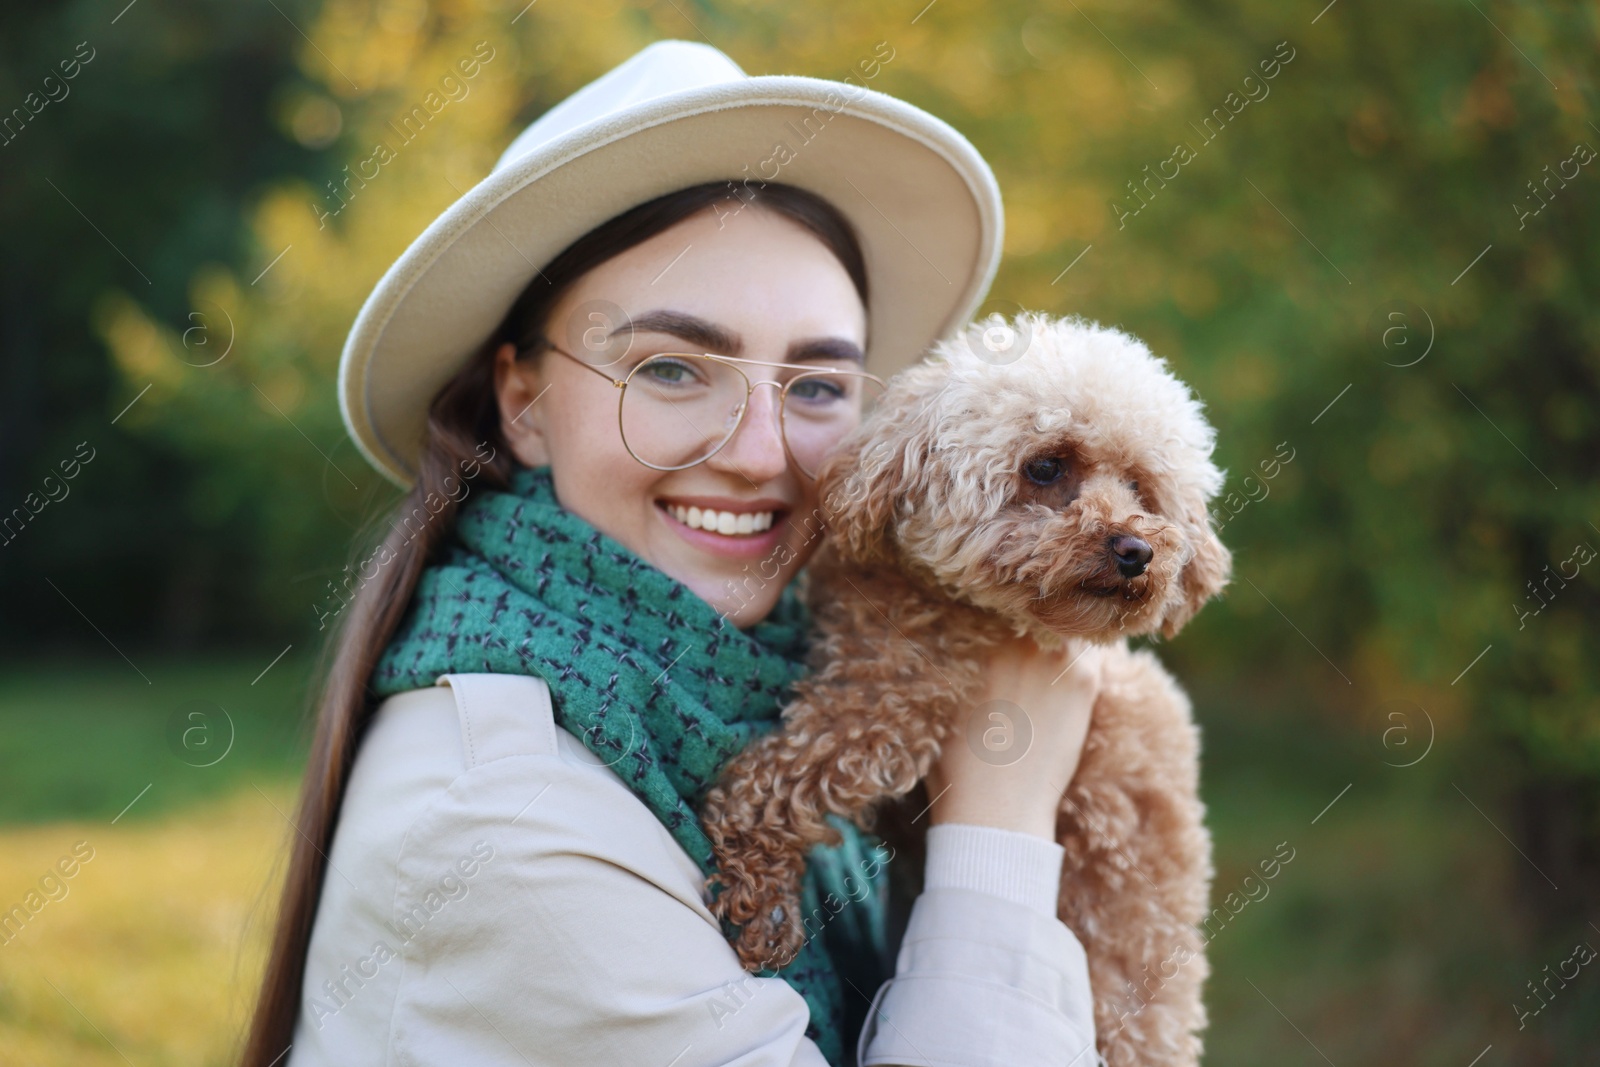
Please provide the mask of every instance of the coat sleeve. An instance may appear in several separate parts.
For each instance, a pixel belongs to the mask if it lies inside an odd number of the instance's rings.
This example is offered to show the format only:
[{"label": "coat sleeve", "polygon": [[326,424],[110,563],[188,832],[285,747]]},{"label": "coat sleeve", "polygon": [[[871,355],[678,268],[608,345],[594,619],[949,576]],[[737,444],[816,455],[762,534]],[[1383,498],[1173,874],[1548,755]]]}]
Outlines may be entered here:
[{"label": "coat sleeve", "polygon": [[879,989],[859,1041],[862,1067],[1007,1067],[1050,1064],[1091,1067],[1099,1063],[1086,956],[1078,939],[1055,915],[1064,850],[1060,844],[1005,830],[962,824],[940,824],[928,830],[924,891],[917,897],[898,953],[895,976]]}]

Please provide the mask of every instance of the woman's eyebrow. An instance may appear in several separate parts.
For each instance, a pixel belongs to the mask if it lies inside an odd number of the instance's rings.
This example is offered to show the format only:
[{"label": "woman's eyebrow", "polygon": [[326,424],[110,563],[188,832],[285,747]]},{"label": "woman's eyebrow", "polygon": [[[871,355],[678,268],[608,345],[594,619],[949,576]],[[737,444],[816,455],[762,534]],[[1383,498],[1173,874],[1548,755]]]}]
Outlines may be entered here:
[{"label": "woman's eyebrow", "polygon": [[[630,333],[654,332],[672,336],[708,351],[735,357],[740,356],[744,349],[742,338],[736,333],[717,324],[693,315],[668,309],[655,309],[632,317],[630,321],[612,330],[608,336]],[[792,341],[785,353],[784,362],[797,362],[809,359],[832,359],[864,362],[864,353],[855,342],[842,338],[815,338]]]},{"label": "woman's eyebrow", "polygon": [[792,342],[786,352],[784,362],[799,362],[809,359],[829,359],[851,361],[858,363],[864,363],[864,354],[861,349],[855,342],[840,338],[818,338]]}]

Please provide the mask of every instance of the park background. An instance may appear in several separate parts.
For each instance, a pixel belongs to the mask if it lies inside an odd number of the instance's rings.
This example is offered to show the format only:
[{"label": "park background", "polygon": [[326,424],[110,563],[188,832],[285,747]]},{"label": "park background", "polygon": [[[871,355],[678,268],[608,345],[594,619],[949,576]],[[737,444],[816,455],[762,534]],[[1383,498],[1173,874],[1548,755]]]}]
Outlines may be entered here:
[{"label": "park background", "polygon": [[[1600,936],[1600,588],[1595,473],[1600,461],[1600,168],[1599,7],[1482,0],[1109,3],[1104,0],[852,3],[325,0],[75,0],[5,7],[0,27],[0,516],[25,511],[0,539],[0,906],[11,908],[64,858],[91,856],[0,953],[0,1060],[45,1065],[229,1063],[252,990],[281,863],[329,592],[369,547],[397,493],[358,456],[339,420],[333,379],[344,334],[376,278],[427,222],[484,176],[517,129],[653,39],[709,41],[749,71],[854,79],[927,108],[965,133],[994,166],[1007,204],[1005,261],[986,310],[1073,312],[1135,332],[1198,390],[1217,429],[1228,483],[1216,514],[1237,562],[1234,584],[1161,654],[1192,693],[1205,736],[1204,794],[1218,849],[1215,900],[1249,898],[1211,938],[1209,1064],[1541,1065],[1589,1062],[1600,1034],[1600,968],[1551,981]],[[493,57],[407,142],[392,127],[482,41]],[[373,157],[379,141],[394,149],[353,197],[336,198],[328,186]],[[198,710],[218,729],[196,747],[174,734]],[[1244,879],[1292,850],[1270,882]]]}]

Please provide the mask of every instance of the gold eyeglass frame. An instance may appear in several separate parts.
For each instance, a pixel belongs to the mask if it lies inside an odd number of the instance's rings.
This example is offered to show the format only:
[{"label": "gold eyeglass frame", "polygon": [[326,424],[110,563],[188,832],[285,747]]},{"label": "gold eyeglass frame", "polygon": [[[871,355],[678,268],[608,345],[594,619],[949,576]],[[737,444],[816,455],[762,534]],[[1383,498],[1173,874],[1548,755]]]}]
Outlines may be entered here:
[{"label": "gold eyeglass frame", "polygon": [[[780,435],[785,451],[794,467],[809,479],[814,479],[815,474],[805,470],[794,453],[787,434],[785,401],[790,387],[796,382],[811,377],[833,374],[846,374],[863,378],[875,383],[882,390],[888,388],[882,378],[864,371],[809,367],[799,364],[753,360],[705,352],[701,353],[668,351],[654,353],[638,363],[625,378],[618,379],[591,363],[569,352],[545,338],[540,338],[538,346],[528,351],[534,355],[543,348],[548,348],[569,358],[609,381],[620,391],[617,410],[619,435],[625,447],[636,461],[654,470],[665,471],[684,470],[704,462],[719,452],[737,433],[742,423],[755,387],[764,383],[780,387],[778,407]],[[704,456],[690,463],[677,466],[660,466],[640,458],[628,443],[622,424],[622,408],[627,386],[635,373],[655,359],[664,356],[689,356],[730,364],[746,383],[746,395],[740,406],[734,424],[722,441]],[[796,369],[802,371],[784,384],[770,378],[754,382],[736,364]]]}]

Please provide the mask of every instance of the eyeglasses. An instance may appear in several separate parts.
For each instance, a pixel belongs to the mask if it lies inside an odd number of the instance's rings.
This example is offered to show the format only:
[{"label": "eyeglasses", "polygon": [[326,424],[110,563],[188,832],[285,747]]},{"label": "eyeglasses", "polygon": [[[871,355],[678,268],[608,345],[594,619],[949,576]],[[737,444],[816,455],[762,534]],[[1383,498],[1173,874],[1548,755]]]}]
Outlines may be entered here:
[{"label": "eyeglasses", "polygon": [[[813,479],[828,453],[865,418],[886,387],[881,379],[865,372],[751,360],[708,353],[663,352],[642,360],[622,380],[541,337],[540,343],[602,376],[619,389],[619,427],[625,448],[642,464],[661,471],[682,470],[702,462],[720,450],[738,430],[755,385],[768,384],[780,387],[780,429],[788,456],[802,473]],[[765,379],[753,383],[740,366],[786,368],[800,372],[784,381]]]}]

